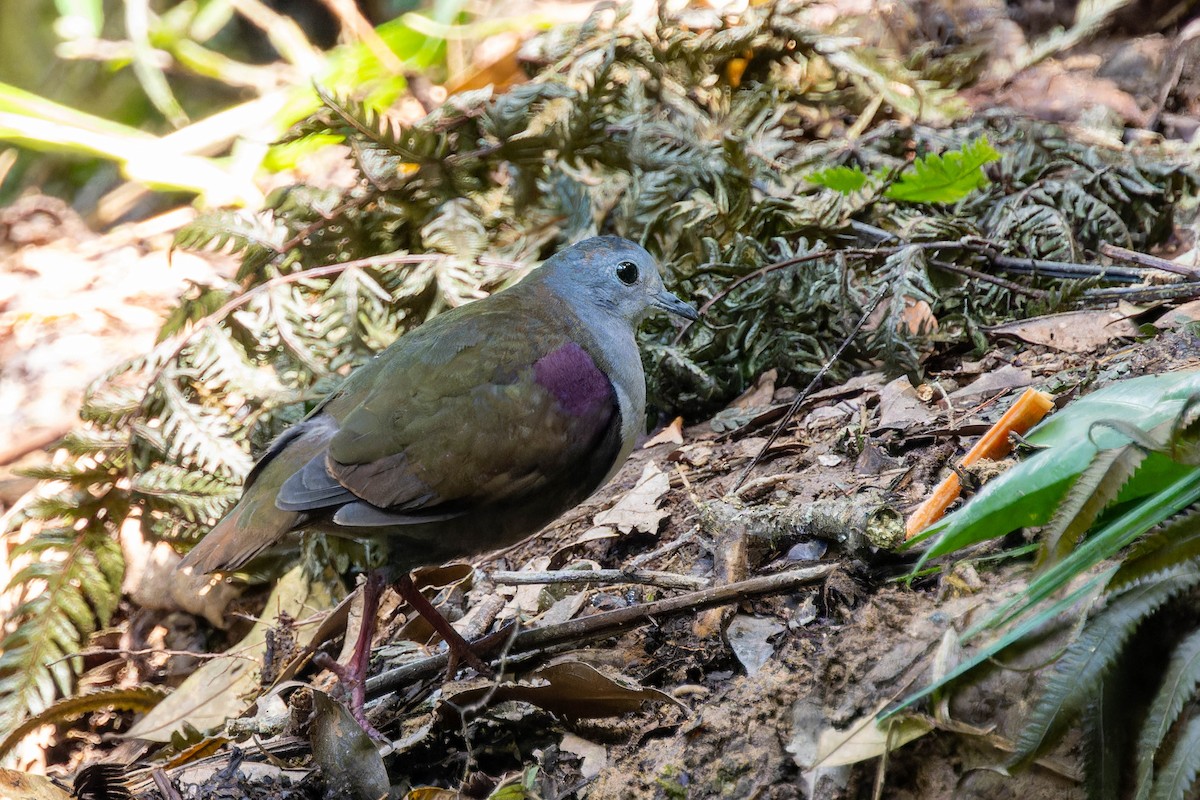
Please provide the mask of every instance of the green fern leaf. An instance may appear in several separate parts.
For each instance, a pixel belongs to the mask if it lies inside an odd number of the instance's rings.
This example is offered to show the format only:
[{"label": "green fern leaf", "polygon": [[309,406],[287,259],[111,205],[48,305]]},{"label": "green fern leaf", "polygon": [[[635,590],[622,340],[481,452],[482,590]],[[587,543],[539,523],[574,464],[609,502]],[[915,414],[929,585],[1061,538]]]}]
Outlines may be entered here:
[{"label": "green fern leaf", "polygon": [[879,176],[869,174],[858,167],[839,165],[830,167],[808,174],[805,179],[811,183],[828,188],[843,194],[850,194],[863,190],[872,180],[878,180]]},{"label": "green fern leaf", "polygon": [[1135,796],[1140,800],[1149,797],[1155,776],[1154,766],[1168,731],[1178,719],[1185,706],[1195,699],[1197,686],[1200,686],[1200,631],[1194,631],[1179,642],[1172,653],[1167,669],[1140,729],[1136,747],[1136,773]]},{"label": "green fern leaf", "polygon": [[90,712],[113,709],[143,713],[158,704],[170,692],[163,687],[151,686],[140,686],[132,688],[105,689],[78,696],[68,697],[54,703],[39,713],[26,719],[0,741],[0,759],[25,737],[42,725],[64,723]]},{"label": "green fern leaf", "polygon": [[1105,590],[1111,593],[1122,591],[1136,584],[1149,581],[1197,561],[1200,557],[1200,511],[1192,510],[1176,516],[1159,529],[1148,534],[1136,544],[1131,553],[1123,560]]},{"label": "green fern leaf", "polygon": [[1042,544],[1039,551],[1038,564],[1040,569],[1045,569],[1058,562],[1072,551],[1103,510],[1115,500],[1118,494],[1141,464],[1147,454],[1140,446],[1130,444],[1125,446],[1100,451],[1067,492],[1042,534]]},{"label": "green fern leaf", "polygon": [[901,174],[900,178],[886,190],[885,196],[894,200],[918,203],[953,203],[988,185],[989,180],[981,168],[987,164],[999,160],[1000,155],[989,143],[985,136],[956,151],[947,152],[943,155],[931,154],[913,162],[912,169]]},{"label": "green fern leaf", "polygon": [[1190,792],[1200,768],[1200,717],[1194,717],[1189,721],[1176,741],[1170,755],[1159,774],[1150,793],[1151,800],[1183,800],[1191,796]]},{"label": "green fern leaf", "polygon": [[28,712],[38,713],[49,706],[57,694],[68,694],[82,662],[77,656],[85,636],[100,626],[107,625],[120,597],[120,583],[123,572],[119,545],[105,529],[81,532],[52,528],[34,535],[33,539],[45,538],[51,544],[29,546],[24,552],[56,552],[56,559],[29,566],[13,577],[8,590],[15,590],[35,579],[46,582],[43,589],[17,606],[11,617],[16,626],[0,643],[0,730],[12,730]]},{"label": "green fern leaf", "polygon": [[1131,688],[1131,654],[1127,651],[1122,654],[1113,670],[1103,678],[1098,692],[1085,706],[1081,719],[1085,785],[1088,800],[1119,800],[1130,724],[1131,710],[1127,701]]},{"label": "green fern leaf", "polygon": [[1025,767],[1052,745],[1088,702],[1130,637],[1145,618],[1172,597],[1200,583],[1200,573],[1189,572],[1170,576],[1161,581],[1137,587],[1110,601],[1109,605],[1089,622],[1051,669],[1043,691],[1018,736],[1011,762],[1014,767]]}]

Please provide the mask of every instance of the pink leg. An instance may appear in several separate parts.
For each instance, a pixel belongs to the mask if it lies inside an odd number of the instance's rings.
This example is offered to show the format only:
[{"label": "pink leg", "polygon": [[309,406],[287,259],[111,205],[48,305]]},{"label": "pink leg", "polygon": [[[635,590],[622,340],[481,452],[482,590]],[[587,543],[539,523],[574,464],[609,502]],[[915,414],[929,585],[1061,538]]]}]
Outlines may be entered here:
[{"label": "pink leg", "polygon": [[401,597],[429,623],[448,645],[450,652],[449,673],[453,674],[456,664],[460,660],[466,663],[482,675],[492,675],[492,671],[479,657],[471,646],[452,626],[415,586],[409,574],[405,573],[396,586]]},{"label": "pink leg", "polygon": [[368,575],[363,587],[363,608],[359,631],[352,657],[344,667],[322,652],[315,660],[318,666],[334,672],[344,686],[350,690],[350,710],[355,719],[371,737],[384,738],[366,719],[364,711],[365,701],[365,684],[384,580],[382,572],[372,571]]}]

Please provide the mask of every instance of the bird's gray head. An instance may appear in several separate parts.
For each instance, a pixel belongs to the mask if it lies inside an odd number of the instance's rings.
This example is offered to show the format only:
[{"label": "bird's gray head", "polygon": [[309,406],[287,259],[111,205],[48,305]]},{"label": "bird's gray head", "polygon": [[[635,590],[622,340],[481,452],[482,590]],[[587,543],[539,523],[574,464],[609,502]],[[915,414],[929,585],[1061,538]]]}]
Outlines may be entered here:
[{"label": "bird's gray head", "polygon": [[556,254],[537,271],[552,289],[579,310],[583,305],[626,320],[634,327],[655,308],[693,320],[698,319],[696,310],[665,289],[654,258],[643,248],[630,240],[614,236],[601,236],[584,240]]}]

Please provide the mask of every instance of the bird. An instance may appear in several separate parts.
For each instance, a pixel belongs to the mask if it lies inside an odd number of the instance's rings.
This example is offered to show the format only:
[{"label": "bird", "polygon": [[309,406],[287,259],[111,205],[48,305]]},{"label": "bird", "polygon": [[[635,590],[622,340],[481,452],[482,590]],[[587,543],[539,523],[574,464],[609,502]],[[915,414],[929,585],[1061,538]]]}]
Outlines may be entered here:
[{"label": "bird", "polygon": [[349,687],[351,713],[370,732],[364,713],[366,673],[380,594],[388,582],[440,633],[453,654],[481,672],[488,668],[412,583],[411,570],[505,547],[527,538],[591,495],[616,473],[645,429],[645,376],[635,333],[643,319],[656,309],[694,321],[698,312],[665,288],[654,258],[641,245],[617,236],[597,236],[562,249],[511,287],[441,314],[405,334],[353,372],[306,417],[279,435],[249,472],[237,503],[184,557],[178,569],[217,574],[238,569],[297,532],[308,531],[374,542],[385,552],[382,566],[370,572],[363,586],[363,621],[352,657],[344,667],[325,661]]}]

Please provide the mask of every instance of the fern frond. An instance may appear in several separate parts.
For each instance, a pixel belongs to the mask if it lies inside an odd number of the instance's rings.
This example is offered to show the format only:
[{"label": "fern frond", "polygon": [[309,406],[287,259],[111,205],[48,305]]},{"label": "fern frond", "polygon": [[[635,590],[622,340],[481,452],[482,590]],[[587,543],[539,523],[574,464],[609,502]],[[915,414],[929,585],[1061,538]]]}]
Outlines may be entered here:
[{"label": "fern frond", "polygon": [[1160,581],[1136,587],[1112,600],[1107,607],[1090,620],[1078,637],[1055,663],[1045,684],[1043,691],[1018,735],[1011,763],[1014,767],[1026,766],[1057,740],[1070,720],[1077,716],[1096,690],[1129,639],[1143,620],[1168,600],[1200,583],[1200,573],[1190,572],[1170,576]]},{"label": "fern frond", "polygon": [[40,726],[68,722],[88,713],[107,710],[116,710],[143,713],[157,705],[169,692],[167,688],[154,686],[141,686],[132,688],[119,688],[105,689],[65,698],[54,703],[39,713],[28,718],[0,740],[0,759],[24,738]]},{"label": "fern frond", "polygon": [[82,532],[52,528],[39,532],[15,554],[36,553],[40,560],[19,571],[12,579],[7,591],[22,593],[25,597],[12,614],[15,629],[0,642],[0,729],[12,730],[28,712],[38,713],[48,707],[58,693],[68,694],[82,662],[78,655],[85,637],[99,627],[107,625],[119,599],[123,567],[120,548],[110,532],[102,528]]},{"label": "fern frond", "polygon": [[1195,563],[1200,557],[1200,510],[1189,510],[1174,517],[1162,526],[1144,536],[1121,563],[1106,587],[1107,593],[1119,593],[1139,583],[1144,583]]},{"label": "fern frond", "polygon": [[1134,474],[1147,455],[1145,450],[1133,443],[1100,451],[1067,492],[1041,535],[1042,540],[1037,565],[1043,570],[1058,562],[1072,550],[1106,507],[1114,501],[1120,491]]},{"label": "fern frond", "polygon": [[241,477],[248,473],[252,465],[252,459],[235,441],[226,418],[215,410],[188,400],[173,382],[162,382],[158,387],[162,397],[161,428],[169,456],[176,460],[189,460],[201,468],[214,474]]},{"label": "fern frond", "polygon": [[250,214],[246,212],[216,210],[203,213],[176,231],[174,247],[199,251],[220,251],[241,254],[243,258],[241,274],[250,273],[282,254],[282,246],[286,240],[287,230],[271,213]]},{"label": "fern frond", "polygon": [[1200,767],[1200,717],[1194,717],[1188,722],[1175,742],[1170,754],[1153,785],[1150,794],[1151,800],[1186,800],[1194,784]]},{"label": "fern frond", "polygon": [[1172,653],[1164,676],[1140,728],[1136,748],[1136,773],[1135,796],[1141,800],[1149,796],[1155,775],[1155,763],[1160,755],[1159,751],[1170,729],[1178,719],[1185,706],[1195,700],[1197,688],[1200,684],[1200,631],[1193,631],[1178,643]]}]

